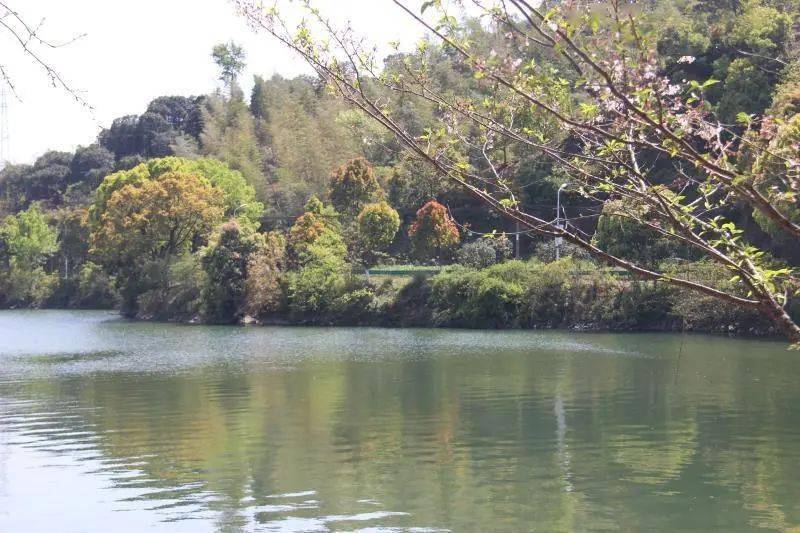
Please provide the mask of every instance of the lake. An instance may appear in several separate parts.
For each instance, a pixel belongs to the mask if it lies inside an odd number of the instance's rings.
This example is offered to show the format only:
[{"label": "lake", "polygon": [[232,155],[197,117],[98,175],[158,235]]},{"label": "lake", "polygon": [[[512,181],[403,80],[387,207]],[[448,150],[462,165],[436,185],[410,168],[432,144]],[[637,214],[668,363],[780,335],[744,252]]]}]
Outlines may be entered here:
[{"label": "lake", "polygon": [[781,342],[670,334],[587,334],[567,332],[524,332],[192,326],[128,322],[106,312],[0,311],[0,531],[279,531],[710,531],[789,530],[800,527],[800,353],[787,351]]}]

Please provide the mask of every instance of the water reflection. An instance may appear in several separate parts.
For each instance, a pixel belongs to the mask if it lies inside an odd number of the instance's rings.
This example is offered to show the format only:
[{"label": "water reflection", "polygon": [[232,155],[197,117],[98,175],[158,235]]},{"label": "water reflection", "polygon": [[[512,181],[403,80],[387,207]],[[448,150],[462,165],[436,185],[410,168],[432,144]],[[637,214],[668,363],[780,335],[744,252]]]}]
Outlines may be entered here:
[{"label": "water reflection", "polygon": [[[775,343],[688,336],[679,357],[680,338],[667,335],[575,335],[563,333],[407,331],[189,327],[126,323],[100,314],[0,313],[0,337],[11,340],[0,351],[0,530],[27,531],[116,529],[126,531],[159,528],[169,531],[396,531],[751,530],[757,527],[784,531],[800,525],[800,371],[796,356]],[[44,330],[51,335],[40,345],[32,339]]]}]

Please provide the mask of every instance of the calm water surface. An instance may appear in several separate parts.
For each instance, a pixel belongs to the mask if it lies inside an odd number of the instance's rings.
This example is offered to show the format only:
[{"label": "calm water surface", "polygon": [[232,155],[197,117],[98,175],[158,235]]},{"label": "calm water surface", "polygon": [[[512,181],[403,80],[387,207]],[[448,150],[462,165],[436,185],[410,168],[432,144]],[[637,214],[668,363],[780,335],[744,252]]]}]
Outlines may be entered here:
[{"label": "calm water surface", "polygon": [[781,343],[696,336],[354,329],[200,327],[125,322],[105,312],[0,312],[0,531],[372,531],[718,531],[789,530],[800,528],[800,353],[787,352]]}]

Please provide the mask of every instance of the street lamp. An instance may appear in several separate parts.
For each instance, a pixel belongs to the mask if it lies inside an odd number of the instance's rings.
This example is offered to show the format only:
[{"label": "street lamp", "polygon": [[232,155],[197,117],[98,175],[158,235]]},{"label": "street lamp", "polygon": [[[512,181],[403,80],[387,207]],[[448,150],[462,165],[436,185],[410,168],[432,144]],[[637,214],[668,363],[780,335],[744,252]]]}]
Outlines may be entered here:
[{"label": "street lamp", "polygon": [[[560,187],[557,192],[557,199],[556,212],[557,210],[556,227],[559,229],[564,229],[561,223],[561,201],[560,199],[562,191],[567,187],[568,183],[563,183]],[[555,259],[559,261],[560,255],[560,248],[563,243],[563,239],[560,235],[555,238]]]},{"label": "street lamp", "polygon": [[233,218],[236,218],[236,214],[240,208],[247,207],[248,205],[247,203],[243,203],[236,208],[235,209],[233,213]]}]

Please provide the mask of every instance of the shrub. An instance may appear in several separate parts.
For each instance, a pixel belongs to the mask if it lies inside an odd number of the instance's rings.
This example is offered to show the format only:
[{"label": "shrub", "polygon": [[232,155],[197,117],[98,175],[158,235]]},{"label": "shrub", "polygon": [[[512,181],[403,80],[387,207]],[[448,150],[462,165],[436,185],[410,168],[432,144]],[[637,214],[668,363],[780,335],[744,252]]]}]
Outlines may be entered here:
[{"label": "shrub", "polygon": [[86,262],[81,268],[77,276],[76,290],[70,305],[77,308],[106,309],[114,308],[118,304],[119,296],[115,288],[113,278],[106,274],[100,265],[90,262]]},{"label": "shrub", "polygon": [[377,323],[380,319],[381,312],[378,308],[378,304],[375,291],[372,287],[366,286],[354,287],[344,291],[335,301],[333,305],[333,314],[335,322],[344,325],[361,325]]},{"label": "shrub", "polygon": [[434,319],[437,324],[460,327],[484,328],[513,327],[517,324],[523,291],[522,287],[517,283],[492,276],[489,270],[474,271],[455,266],[432,278],[430,300],[434,310]]},{"label": "shrub", "polygon": [[473,268],[479,269],[488,267],[494,264],[502,262],[510,258],[513,250],[511,243],[504,235],[496,237],[485,237],[464,245],[459,249],[457,257],[459,264]]},{"label": "shrub", "polygon": [[347,267],[345,260],[346,249],[339,237],[328,231],[307,247],[300,259],[301,268],[288,276],[288,301],[290,311],[299,319],[315,321],[328,319],[336,299],[343,292]]},{"label": "shrub", "polygon": [[206,283],[206,277],[199,255],[185,254],[176,258],[153,261],[146,265],[143,277],[136,280],[130,285],[126,284],[123,288],[133,286],[136,291],[135,303],[137,311],[135,317],[142,319],[169,320],[183,321],[196,319],[202,310],[202,290]]},{"label": "shrub", "polygon": [[525,321],[533,327],[557,327],[566,323],[570,300],[568,296],[573,282],[572,278],[576,275],[573,262],[570,258],[547,264],[537,264],[525,284],[524,304],[521,312]]},{"label": "shrub", "polygon": [[610,273],[591,264],[566,258],[557,262],[549,263],[511,261],[480,270],[472,270],[462,267],[449,268],[431,280],[429,302],[433,312],[433,322],[439,325],[478,328],[543,328],[562,327],[626,329],[669,325],[670,305],[667,287],[651,287],[644,284],[617,280]]},{"label": "shrub", "polygon": [[433,322],[433,311],[430,305],[431,288],[428,278],[417,273],[412,280],[398,291],[388,308],[387,315],[392,324],[405,327],[430,327]]},{"label": "shrub", "polygon": [[[770,325],[756,310],[748,309],[721,301],[713,297],[678,289],[672,289],[670,297],[673,310],[682,322],[684,328],[688,330],[715,331],[737,331],[751,328],[758,332],[765,332],[770,329]],[[723,290],[734,291],[736,286],[730,281],[730,274],[718,265],[704,261],[690,263],[685,263],[674,267],[675,273],[694,281],[698,281]]]},{"label": "shrub", "polygon": [[[554,239],[550,239],[539,243],[536,247],[534,253],[534,258],[543,263],[550,263],[556,260],[556,248]],[[583,249],[571,243],[565,241],[561,244],[559,254],[561,258],[571,257],[571,258],[582,261],[591,261],[591,255]]]}]

